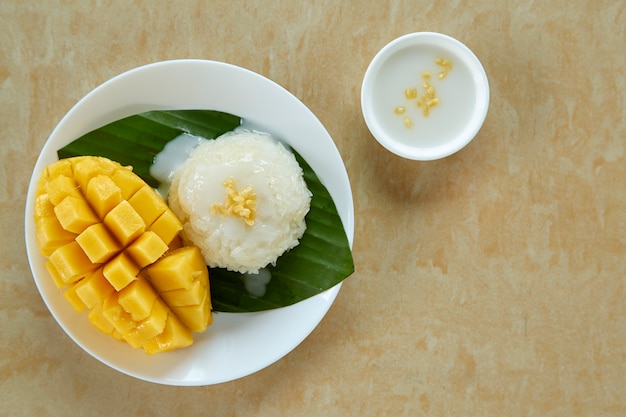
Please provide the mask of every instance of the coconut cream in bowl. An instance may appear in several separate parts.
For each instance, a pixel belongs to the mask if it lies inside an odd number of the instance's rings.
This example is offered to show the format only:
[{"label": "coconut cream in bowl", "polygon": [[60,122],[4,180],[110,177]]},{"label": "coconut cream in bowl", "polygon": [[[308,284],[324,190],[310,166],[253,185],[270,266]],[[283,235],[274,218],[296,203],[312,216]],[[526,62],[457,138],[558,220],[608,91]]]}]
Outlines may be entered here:
[{"label": "coconut cream in bowl", "polygon": [[487,76],[482,65],[474,53],[458,40],[443,34],[431,32],[418,32],[405,35],[390,42],[377,53],[367,69],[362,83],[361,103],[364,119],[374,138],[386,149],[405,158],[415,160],[433,160],[446,157],[462,149],[476,136],[484,121],[488,110],[490,93]]}]

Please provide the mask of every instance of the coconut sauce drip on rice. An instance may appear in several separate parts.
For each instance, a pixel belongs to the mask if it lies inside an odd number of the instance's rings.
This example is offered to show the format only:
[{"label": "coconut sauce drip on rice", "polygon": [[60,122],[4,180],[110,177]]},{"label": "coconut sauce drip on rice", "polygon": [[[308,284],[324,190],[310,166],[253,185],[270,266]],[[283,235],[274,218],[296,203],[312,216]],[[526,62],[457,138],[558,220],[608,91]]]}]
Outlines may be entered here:
[{"label": "coconut sauce drip on rice", "polygon": [[255,273],[269,264],[274,264],[280,255],[297,245],[306,228],[305,217],[309,210],[311,195],[304,180],[302,170],[291,152],[269,135],[238,129],[213,140],[208,140],[195,148],[189,157],[174,173],[168,199],[170,207],[183,223],[183,238],[199,246],[208,265],[245,273]]}]

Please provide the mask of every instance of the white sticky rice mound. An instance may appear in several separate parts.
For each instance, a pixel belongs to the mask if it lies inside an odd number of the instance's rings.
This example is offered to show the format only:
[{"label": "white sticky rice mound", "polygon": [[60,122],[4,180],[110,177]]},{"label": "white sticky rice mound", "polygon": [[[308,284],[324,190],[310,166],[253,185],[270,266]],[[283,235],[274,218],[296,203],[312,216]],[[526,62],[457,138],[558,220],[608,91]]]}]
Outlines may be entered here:
[{"label": "white sticky rice mound", "polygon": [[[286,251],[297,246],[306,228],[305,217],[309,210],[311,195],[304,180],[302,170],[292,153],[269,135],[243,130],[229,133],[200,145],[174,174],[168,200],[170,207],[183,223],[183,239],[200,247],[208,266],[224,268],[243,273],[256,273],[259,269],[272,264]],[[233,215],[225,216],[210,213],[213,204],[223,204],[226,198],[226,191],[223,182],[233,177],[238,191],[250,185],[256,194],[256,217],[253,225],[247,225],[243,219]]]}]

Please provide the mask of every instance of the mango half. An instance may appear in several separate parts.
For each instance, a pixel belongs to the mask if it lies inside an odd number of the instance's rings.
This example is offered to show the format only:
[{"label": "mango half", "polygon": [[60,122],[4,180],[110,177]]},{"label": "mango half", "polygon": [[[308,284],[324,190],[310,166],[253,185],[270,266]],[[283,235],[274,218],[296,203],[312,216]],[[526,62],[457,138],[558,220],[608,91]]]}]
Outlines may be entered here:
[{"label": "mango half", "polygon": [[77,312],[87,311],[87,318],[99,331],[151,354],[187,347],[193,343],[192,332],[204,332],[212,322],[210,290],[208,271],[199,248],[195,246],[182,246],[179,234],[182,224],[159,195],[129,168],[103,157],[81,156],[58,161],[45,168],[40,177],[37,188],[34,215],[37,242],[40,252],[47,258],[46,267],[57,287],[64,291],[64,296]]}]

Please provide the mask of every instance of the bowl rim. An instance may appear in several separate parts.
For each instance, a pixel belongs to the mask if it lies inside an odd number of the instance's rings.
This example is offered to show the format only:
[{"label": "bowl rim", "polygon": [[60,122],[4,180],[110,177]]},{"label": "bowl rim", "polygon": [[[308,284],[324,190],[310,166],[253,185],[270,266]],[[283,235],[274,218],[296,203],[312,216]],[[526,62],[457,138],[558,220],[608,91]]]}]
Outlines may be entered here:
[{"label": "bowl rim", "polygon": [[[361,88],[361,108],[363,117],[370,132],[377,142],[390,152],[407,159],[427,161],[444,158],[458,152],[472,141],[481,128],[487,116],[490,99],[490,89],[487,74],[482,64],[473,51],[460,41],[448,35],[437,32],[423,31],[405,34],[388,43],[377,52],[365,71]],[[372,107],[372,91],[381,68],[391,57],[409,47],[418,47],[424,45],[436,45],[442,48],[455,51],[455,58],[461,58],[471,72],[477,95],[473,113],[461,133],[450,141],[436,146],[422,147],[405,145],[400,143],[384,130],[377,121]]]}]

